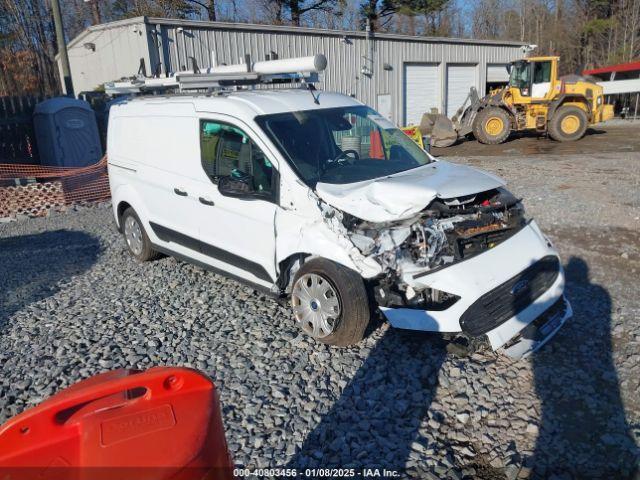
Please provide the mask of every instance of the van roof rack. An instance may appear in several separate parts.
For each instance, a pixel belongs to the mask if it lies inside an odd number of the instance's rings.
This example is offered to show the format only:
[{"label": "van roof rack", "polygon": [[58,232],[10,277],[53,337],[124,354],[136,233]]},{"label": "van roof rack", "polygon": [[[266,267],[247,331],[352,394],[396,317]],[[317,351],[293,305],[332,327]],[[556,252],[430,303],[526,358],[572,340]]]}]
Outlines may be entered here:
[{"label": "van roof rack", "polygon": [[268,60],[252,63],[248,54],[245,58],[245,63],[233,65],[221,65],[200,70],[194,58],[192,58],[192,70],[182,71],[166,76],[148,77],[142,60],[137,75],[118,81],[105,83],[105,92],[109,94],[123,94],[152,93],[172,91],[208,90],[225,89],[235,87],[290,83],[303,83],[310,84],[318,81],[318,74],[326,68],[327,60],[323,54],[317,54],[312,56],[284,59]]}]

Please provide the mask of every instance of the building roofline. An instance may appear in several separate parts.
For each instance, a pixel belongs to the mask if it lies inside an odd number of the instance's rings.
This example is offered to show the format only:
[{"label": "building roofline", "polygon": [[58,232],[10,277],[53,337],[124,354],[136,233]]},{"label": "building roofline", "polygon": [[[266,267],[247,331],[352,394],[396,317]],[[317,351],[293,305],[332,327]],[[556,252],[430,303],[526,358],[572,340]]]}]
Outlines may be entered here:
[{"label": "building roofline", "polygon": [[[339,30],[333,30],[309,27],[300,27],[284,25],[275,25],[244,23],[222,22],[216,22],[200,20],[189,20],[165,18],[143,17],[147,24],[173,25],[185,27],[214,27],[235,30],[293,33],[302,33],[322,35],[357,37],[365,38],[367,34],[365,31]],[[528,42],[522,42],[495,40],[481,40],[457,38],[416,36],[399,34],[381,33],[374,33],[375,38],[394,40],[424,42],[428,43],[481,44],[496,45],[519,46],[528,45]]]},{"label": "building roofline", "polygon": [[[335,30],[307,27],[299,27],[283,25],[274,25],[196,20],[190,20],[166,18],[146,17],[141,16],[102,24],[89,27],[69,42],[68,47],[72,47],[78,44],[88,33],[124,26],[138,24],[159,25],[201,28],[214,28],[228,30],[263,32],[297,33],[330,36],[360,38],[366,38],[366,31]],[[505,46],[520,47],[529,44],[525,42],[499,40],[480,40],[464,38],[433,37],[385,33],[374,33],[372,38],[389,40],[430,43],[474,45]]]},{"label": "building roofline", "polygon": [[[145,23],[146,17],[139,16],[141,17],[136,17],[90,26],[85,29],[81,32],[68,43],[66,47],[71,48],[75,46],[83,39],[91,33],[99,31],[107,30],[124,26],[140,24]],[[60,55],[56,54],[56,58]]]}]

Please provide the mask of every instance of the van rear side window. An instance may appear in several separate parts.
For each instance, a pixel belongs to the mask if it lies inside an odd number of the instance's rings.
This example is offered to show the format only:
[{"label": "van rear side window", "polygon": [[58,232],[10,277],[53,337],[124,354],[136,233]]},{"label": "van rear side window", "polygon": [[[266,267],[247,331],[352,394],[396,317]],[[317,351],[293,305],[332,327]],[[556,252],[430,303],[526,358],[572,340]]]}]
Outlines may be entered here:
[{"label": "van rear side window", "polygon": [[273,193],[274,168],[258,146],[240,129],[234,126],[214,121],[202,120],[200,124],[200,136],[201,158],[202,167],[211,180],[215,182],[221,177],[239,174],[244,174],[252,176],[255,192]]}]

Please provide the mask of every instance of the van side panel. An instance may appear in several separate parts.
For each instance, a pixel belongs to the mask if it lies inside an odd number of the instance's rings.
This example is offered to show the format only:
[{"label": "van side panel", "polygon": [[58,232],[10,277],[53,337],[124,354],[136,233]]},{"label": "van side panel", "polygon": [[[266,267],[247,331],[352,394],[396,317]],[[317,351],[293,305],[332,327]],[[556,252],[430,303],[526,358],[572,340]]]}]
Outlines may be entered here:
[{"label": "van side panel", "polygon": [[[200,160],[199,120],[195,115],[192,106],[173,102],[163,105],[152,99],[120,105],[112,111],[108,138],[111,185],[115,213],[120,202],[125,201],[136,210],[152,243],[166,251],[201,264],[205,264],[266,288],[273,285],[275,277],[273,252],[267,265],[258,264],[238,256],[240,264],[229,263],[228,254],[221,257],[221,252],[234,250],[234,244],[219,243],[218,232],[227,225],[227,230],[239,229],[242,224],[243,216],[220,219],[225,201],[239,202],[245,207],[243,200],[216,197],[217,190],[203,171]],[[206,206],[199,200],[202,196],[215,198],[214,207]],[[203,239],[202,226],[207,226],[215,235]],[[273,219],[267,229],[273,235]],[[249,202],[245,205],[255,207],[258,202]],[[203,242],[209,249],[203,253]]]},{"label": "van side panel", "polygon": [[[141,218],[152,241],[162,243],[155,237],[149,222],[157,223],[197,238],[198,219],[193,218],[193,198],[179,196],[175,190],[186,191],[186,185],[196,176],[199,165],[197,122],[192,104],[151,104],[133,101],[128,104],[115,105],[111,115],[108,140],[110,171],[116,176],[112,182],[112,193],[118,198],[117,190],[125,183],[136,193],[137,202],[143,199],[144,205],[132,205]],[[141,211],[146,212],[143,219]]]}]

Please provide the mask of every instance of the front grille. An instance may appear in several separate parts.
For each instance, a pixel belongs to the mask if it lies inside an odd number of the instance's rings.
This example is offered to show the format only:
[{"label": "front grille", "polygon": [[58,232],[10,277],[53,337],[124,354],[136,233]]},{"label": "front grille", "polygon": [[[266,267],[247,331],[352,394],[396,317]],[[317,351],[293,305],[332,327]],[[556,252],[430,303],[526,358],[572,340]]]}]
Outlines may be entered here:
[{"label": "front grille", "polygon": [[473,336],[481,335],[495,328],[522,311],[551,287],[559,275],[560,263],[558,257],[550,255],[541,259],[509,280],[482,296],[467,309],[460,318],[460,324],[463,332]]}]

